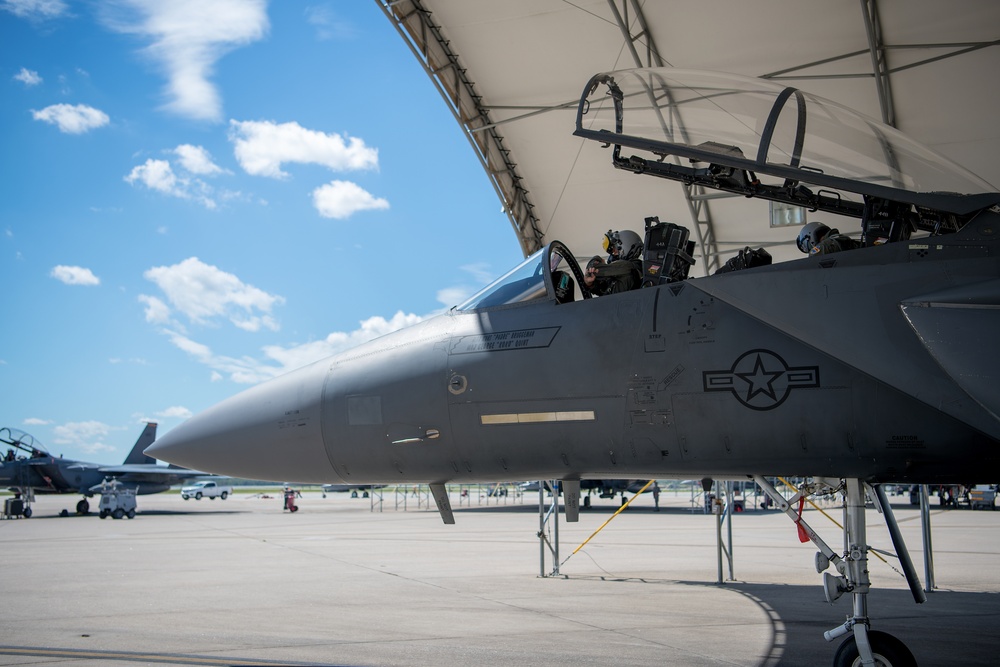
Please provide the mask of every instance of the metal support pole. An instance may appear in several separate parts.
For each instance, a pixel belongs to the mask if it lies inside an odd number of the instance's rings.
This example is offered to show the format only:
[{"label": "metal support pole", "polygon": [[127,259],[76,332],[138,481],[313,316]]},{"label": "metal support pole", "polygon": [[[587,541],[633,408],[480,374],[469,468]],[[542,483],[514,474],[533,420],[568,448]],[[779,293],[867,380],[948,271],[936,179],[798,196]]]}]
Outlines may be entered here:
[{"label": "metal support pole", "polygon": [[734,581],[734,555],[733,532],[732,522],[735,509],[733,488],[734,482],[728,480],[726,483],[727,507],[728,550],[729,581]]},{"label": "metal support pole", "polygon": [[553,480],[551,487],[552,496],[553,500],[551,513],[554,527],[553,534],[554,547],[553,550],[553,569],[551,575],[559,576],[560,559],[559,554],[559,489],[560,489],[558,480]]},{"label": "metal support pole", "polygon": [[544,495],[544,482],[540,480],[538,481],[539,488],[538,504],[539,512],[539,528],[538,532],[540,551],[540,577],[545,577],[545,551],[546,547],[545,540],[545,526],[546,522],[545,518]]},{"label": "metal support pole", "polygon": [[[559,508],[558,491],[558,482],[554,480],[540,480],[539,485],[539,528],[538,535],[540,542],[540,577],[558,576],[560,572],[558,526],[558,512]],[[547,547],[553,558],[553,567],[550,573],[546,575],[545,566],[545,551]],[[546,487],[552,491],[553,503],[546,512],[544,495]],[[546,534],[546,526],[551,519],[552,523],[553,540],[549,541]]]},{"label": "metal support pole", "polygon": [[920,587],[920,583],[914,568],[894,514],[882,485],[876,484],[871,487],[880,510],[883,514],[890,537],[898,559],[909,587],[916,603],[926,602],[926,597]]},{"label": "metal support pole", "polygon": [[928,485],[920,485],[920,507],[924,554],[925,580],[925,592],[932,592],[936,587],[934,577],[933,554],[929,508],[929,496]]},{"label": "metal support pole", "polygon": [[717,584],[723,584],[723,550],[724,548],[722,542],[722,517],[721,512],[716,511],[717,507],[713,506],[713,511],[715,515],[716,523],[717,551]]},{"label": "metal support pole", "polygon": [[[711,510],[716,519],[717,557],[717,581],[720,585],[724,583],[723,574],[723,556],[728,561],[729,571],[729,581],[733,580],[733,567],[731,547],[732,543],[732,531],[731,516],[732,506],[731,483],[727,482],[724,487],[722,482],[716,481],[711,506]],[[723,537],[722,528],[724,519],[728,527],[728,547]],[[724,512],[721,500],[723,489],[727,494],[727,502]]]}]

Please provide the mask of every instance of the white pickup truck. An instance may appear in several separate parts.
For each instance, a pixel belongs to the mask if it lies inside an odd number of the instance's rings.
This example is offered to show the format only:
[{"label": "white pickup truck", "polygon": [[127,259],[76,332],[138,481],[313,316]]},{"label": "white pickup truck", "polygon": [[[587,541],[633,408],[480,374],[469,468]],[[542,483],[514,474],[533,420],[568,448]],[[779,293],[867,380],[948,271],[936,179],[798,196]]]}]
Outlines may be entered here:
[{"label": "white pickup truck", "polygon": [[181,497],[185,500],[192,498],[199,500],[203,497],[214,499],[218,497],[224,501],[233,491],[232,486],[226,485],[221,485],[214,481],[207,480],[195,482],[191,485],[182,487],[181,492]]}]

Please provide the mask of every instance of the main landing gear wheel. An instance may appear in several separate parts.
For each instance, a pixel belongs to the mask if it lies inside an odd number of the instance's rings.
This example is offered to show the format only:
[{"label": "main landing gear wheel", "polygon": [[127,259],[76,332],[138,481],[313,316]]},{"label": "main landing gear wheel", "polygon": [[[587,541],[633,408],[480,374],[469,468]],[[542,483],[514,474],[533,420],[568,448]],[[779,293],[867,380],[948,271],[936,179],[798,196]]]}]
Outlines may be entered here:
[{"label": "main landing gear wheel", "polygon": [[[869,631],[868,638],[871,645],[876,667],[916,667],[917,664],[914,657],[907,647],[898,639],[890,634],[878,631]],[[839,647],[834,658],[834,667],[861,667],[862,663],[855,637],[851,635]]]},{"label": "main landing gear wheel", "polygon": [[76,510],[77,514],[84,515],[89,514],[89,502],[85,499],[83,499],[78,502],[76,506]]},{"label": "main landing gear wheel", "polygon": [[[841,636],[848,635],[835,654],[834,667],[859,667],[873,665],[880,667],[916,667],[915,658],[900,640],[886,633],[869,630],[868,597],[871,587],[868,563],[869,546],[867,541],[866,508],[869,495],[875,508],[883,517],[902,570],[916,603],[925,602],[926,598],[914,569],[883,487],[878,483],[870,485],[857,478],[842,479],[837,488],[827,481],[817,481],[799,486],[790,500],[786,499],[762,476],[754,475],[755,482],[775,504],[795,522],[800,535],[812,541],[819,549],[815,560],[817,572],[823,573],[824,589],[828,602],[833,602],[846,593],[851,594],[853,614],[840,626],[824,633],[824,637],[829,641]],[[842,528],[844,539],[844,551],[841,557],[808,525],[801,515],[804,498],[819,492],[829,493],[830,488],[843,495],[844,521]],[[837,571],[836,575],[824,571],[832,566]]]}]

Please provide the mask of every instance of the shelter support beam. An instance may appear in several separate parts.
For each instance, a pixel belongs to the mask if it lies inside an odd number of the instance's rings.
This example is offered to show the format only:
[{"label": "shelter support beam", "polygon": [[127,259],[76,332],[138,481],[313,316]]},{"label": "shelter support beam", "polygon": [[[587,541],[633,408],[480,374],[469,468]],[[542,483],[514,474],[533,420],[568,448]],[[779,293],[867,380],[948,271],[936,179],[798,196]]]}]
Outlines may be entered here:
[{"label": "shelter support beam", "polygon": [[500,133],[483,104],[482,99],[441,30],[419,0],[375,0],[380,8],[401,35],[434,84],[462,129],[491,182],[514,229],[524,255],[530,255],[542,246],[543,235],[526,189]]},{"label": "shelter support beam", "polygon": [[879,103],[883,123],[896,127],[893,100],[890,83],[890,72],[886,57],[886,49],[883,40],[877,0],[861,0],[862,9]]}]

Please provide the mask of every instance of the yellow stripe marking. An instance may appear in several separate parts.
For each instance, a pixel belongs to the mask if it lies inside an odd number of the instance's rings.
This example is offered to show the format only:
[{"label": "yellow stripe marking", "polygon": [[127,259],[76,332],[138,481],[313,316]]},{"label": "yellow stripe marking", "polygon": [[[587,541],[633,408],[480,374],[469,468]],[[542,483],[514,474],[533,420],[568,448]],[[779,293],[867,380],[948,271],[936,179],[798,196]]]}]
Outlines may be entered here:
[{"label": "yellow stripe marking", "polygon": [[559,412],[508,413],[481,415],[481,424],[486,425],[525,423],[544,423],[578,421],[595,421],[595,411],[563,411]]}]

